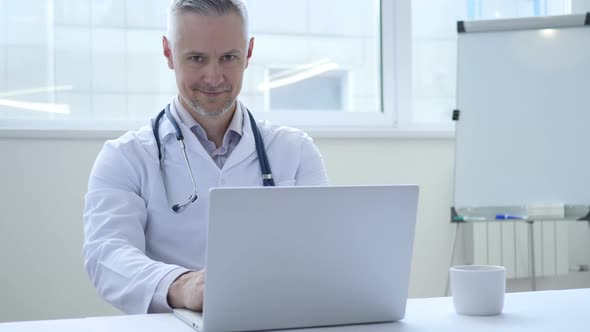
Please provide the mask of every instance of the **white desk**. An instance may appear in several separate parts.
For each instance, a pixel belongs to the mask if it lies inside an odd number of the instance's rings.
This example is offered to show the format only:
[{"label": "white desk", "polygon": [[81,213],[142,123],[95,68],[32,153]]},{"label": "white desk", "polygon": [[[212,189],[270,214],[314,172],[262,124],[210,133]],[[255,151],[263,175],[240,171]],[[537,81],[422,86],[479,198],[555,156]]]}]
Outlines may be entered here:
[{"label": "white desk", "polygon": [[[498,316],[484,317],[472,317],[455,315],[451,298],[412,299],[408,300],[406,318],[400,322],[394,323],[306,329],[298,331],[329,332],[351,331],[370,332],[389,332],[402,331],[406,332],[431,331],[578,331],[590,331],[590,289],[516,293],[506,294],[504,313]],[[0,324],[0,332],[50,332],[91,331],[125,332],[131,331],[152,332],[160,331],[175,332],[189,332],[194,331],[170,314],[158,314],[154,315],[138,315],[47,321],[20,322]]]}]

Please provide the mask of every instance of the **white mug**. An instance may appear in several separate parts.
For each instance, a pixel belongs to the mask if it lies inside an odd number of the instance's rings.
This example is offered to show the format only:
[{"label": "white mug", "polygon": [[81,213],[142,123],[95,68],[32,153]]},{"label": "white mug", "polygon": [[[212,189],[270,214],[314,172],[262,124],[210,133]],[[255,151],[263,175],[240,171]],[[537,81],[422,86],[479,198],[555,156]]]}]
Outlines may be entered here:
[{"label": "white mug", "polygon": [[455,266],[450,268],[450,281],[454,306],[457,313],[463,315],[479,315],[483,316],[496,315],[502,312],[504,304],[504,297],[506,285],[506,272],[505,268],[501,266],[481,265],[466,265],[462,266]]}]

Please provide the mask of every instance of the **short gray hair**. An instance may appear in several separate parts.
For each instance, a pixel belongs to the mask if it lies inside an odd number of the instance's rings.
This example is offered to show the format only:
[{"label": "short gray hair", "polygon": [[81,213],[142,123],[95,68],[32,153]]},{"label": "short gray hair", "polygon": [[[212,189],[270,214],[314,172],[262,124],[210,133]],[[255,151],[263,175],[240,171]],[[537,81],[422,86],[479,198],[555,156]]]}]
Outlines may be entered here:
[{"label": "short gray hair", "polygon": [[220,16],[232,13],[236,14],[242,19],[244,34],[247,41],[249,35],[248,22],[248,15],[246,7],[243,0],[172,0],[168,12],[168,38],[172,38],[170,29],[172,19],[180,14],[191,12],[206,16]]}]

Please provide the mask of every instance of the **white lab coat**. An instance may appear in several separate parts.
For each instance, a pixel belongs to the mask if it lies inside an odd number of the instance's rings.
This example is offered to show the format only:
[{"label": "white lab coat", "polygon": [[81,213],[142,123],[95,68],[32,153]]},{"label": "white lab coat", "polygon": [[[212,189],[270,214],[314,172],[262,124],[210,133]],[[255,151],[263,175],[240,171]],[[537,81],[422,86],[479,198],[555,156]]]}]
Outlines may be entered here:
[{"label": "white lab coat", "polygon": [[[136,131],[126,133],[118,139],[106,142],[95,163],[90,176],[84,211],[84,246],[85,268],[95,288],[104,299],[126,313],[166,312],[170,310],[166,300],[167,291],[174,279],[186,271],[203,269],[206,265],[207,221],[210,187],[262,186],[261,173],[249,118],[244,111],[243,136],[221,169],[215,163],[202,146],[195,135],[180,120],[172,102],[171,110],[184,135],[187,152],[198,187],[198,199],[180,214],[172,214],[167,201],[151,124]],[[277,186],[328,184],[323,161],[311,138],[299,130],[275,125],[265,121],[257,121],[267,152],[270,164]],[[170,200],[175,203],[185,202],[192,192],[192,186],[172,124],[164,117],[160,123],[160,136],[169,184]],[[244,214],[244,222],[248,222],[248,216]]]}]

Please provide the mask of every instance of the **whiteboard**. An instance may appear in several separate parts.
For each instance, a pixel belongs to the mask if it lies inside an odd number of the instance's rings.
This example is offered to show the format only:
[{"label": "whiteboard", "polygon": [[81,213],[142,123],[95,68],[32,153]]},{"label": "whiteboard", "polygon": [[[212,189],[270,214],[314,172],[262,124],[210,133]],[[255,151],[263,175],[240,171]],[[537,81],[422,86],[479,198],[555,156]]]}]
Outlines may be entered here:
[{"label": "whiteboard", "polygon": [[474,23],[465,26],[467,31],[458,35],[457,107],[461,114],[456,124],[454,207],[518,206],[532,204],[562,203],[567,204],[590,204],[590,25],[584,25],[585,15],[574,16],[505,21]]}]

